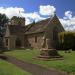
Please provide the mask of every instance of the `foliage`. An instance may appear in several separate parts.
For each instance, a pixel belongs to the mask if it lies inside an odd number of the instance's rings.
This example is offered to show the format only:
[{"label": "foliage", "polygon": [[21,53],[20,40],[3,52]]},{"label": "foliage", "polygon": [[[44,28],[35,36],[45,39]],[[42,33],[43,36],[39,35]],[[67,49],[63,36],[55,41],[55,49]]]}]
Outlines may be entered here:
[{"label": "foliage", "polygon": [[59,34],[59,44],[61,49],[67,49],[65,50],[71,49],[75,49],[74,45],[75,43],[75,32],[62,32],[60,33]]},{"label": "foliage", "polygon": [[59,54],[63,56],[64,56],[64,60],[54,60],[48,61],[38,60],[34,58],[38,58],[37,57],[40,53],[39,54],[39,50],[12,50],[14,51],[6,52],[6,54],[7,54],[15,57],[21,60],[29,62],[35,64],[37,64],[44,67],[51,69],[51,68],[64,71],[68,72],[73,73],[75,74],[75,52],[73,51],[70,53],[66,53],[63,51],[59,51]]},{"label": "foliage", "polygon": [[8,21],[8,19],[6,15],[4,14],[0,14],[0,37],[4,36],[3,35],[3,31],[5,27],[5,25]]},{"label": "foliage", "polygon": [[5,30],[5,25],[8,21],[8,19],[6,15],[4,14],[0,14],[0,47],[2,44],[3,38]]}]

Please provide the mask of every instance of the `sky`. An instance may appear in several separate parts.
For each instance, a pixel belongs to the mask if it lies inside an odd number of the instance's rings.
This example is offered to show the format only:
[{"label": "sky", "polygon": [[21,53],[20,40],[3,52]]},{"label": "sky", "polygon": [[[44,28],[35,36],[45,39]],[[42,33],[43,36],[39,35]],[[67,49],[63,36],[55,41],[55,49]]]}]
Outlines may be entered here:
[{"label": "sky", "polygon": [[35,22],[46,19],[52,16],[54,16],[54,14],[55,12],[58,17],[60,21],[65,29],[66,30],[75,31],[75,0],[0,0],[0,13],[5,14],[6,14],[8,18],[13,18],[11,17],[16,16],[25,17],[26,23],[25,21],[26,25],[27,25],[31,23],[35,20]]}]

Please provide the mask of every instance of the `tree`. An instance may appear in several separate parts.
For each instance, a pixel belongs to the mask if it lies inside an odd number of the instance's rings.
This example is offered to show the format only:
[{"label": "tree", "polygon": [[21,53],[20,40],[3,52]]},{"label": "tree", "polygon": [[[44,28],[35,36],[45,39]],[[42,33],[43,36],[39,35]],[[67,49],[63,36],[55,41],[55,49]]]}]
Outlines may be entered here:
[{"label": "tree", "polygon": [[8,21],[8,17],[4,14],[0,14],[0,46],[1,46],[3,42],[3,38],[5,30],[5,25]]}]

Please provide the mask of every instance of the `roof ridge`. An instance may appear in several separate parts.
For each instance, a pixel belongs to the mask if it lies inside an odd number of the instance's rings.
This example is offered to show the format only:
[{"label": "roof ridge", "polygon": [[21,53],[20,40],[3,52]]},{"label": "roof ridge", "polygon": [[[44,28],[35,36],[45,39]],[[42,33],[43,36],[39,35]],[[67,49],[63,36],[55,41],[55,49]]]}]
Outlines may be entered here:
[{"label": "roof ridge", "polygon": [[[45,21],[51,18],[46,18],[46,19],[39,21],[35,23],[36,24],[40,22]],[[28,26],[33,24],[32,22],[31,24],[25,25]]]},{"label": "roof ridge", "polygon": [[25,32],[29,30],[34,24],[33,24],[29,25],[29,26],[25,31]]},{"label": "roof ridge", "polygon": [[48,18],[37,22],[34,24],[32,23],[26,26],[29,26],[26,30],[25,32],[29,30],[30,28],[34,26],[34,25],[47,20],[51,18]]}]

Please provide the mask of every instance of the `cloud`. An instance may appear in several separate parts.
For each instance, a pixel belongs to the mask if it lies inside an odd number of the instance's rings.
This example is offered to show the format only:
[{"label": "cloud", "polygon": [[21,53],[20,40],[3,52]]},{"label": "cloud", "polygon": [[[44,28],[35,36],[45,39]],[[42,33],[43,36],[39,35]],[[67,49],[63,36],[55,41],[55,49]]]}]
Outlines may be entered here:
[{"label": "cloud", "polygon": [[13,16],[21,16],[19,12],[24,13],[24,9],[23,8],[13,7],[3,8],[5,7],[0,7],[0,13],[8,15],[6,16],[10,18]]},{"label": "cloud", "polygon": [[25,17],[26,21],[26,25],[32,23],[30,22],[34,22],[31,20],[35,20],[35,22],[39,21],[40,20],[47,19],[45,18],[40,16],[38,12],[36,12],[26,13],[24,9],[23,8],[13,7],[3,8],[5,7],[0,7],[0,13],[8,15],[6,16],[11,19],[13,16]]},{"label": "cloud", "polygon": [[25,22],[27,26],[29,24],[33,22],[28,18],[25,18],[26,21]]},{"label": "cloud", "polygon": [[[53,15],[56,10],[56,8],[54,6],[50,6],[50,5],[42,6],[41,4],[39,11],[37,12],[35,11],[35,12],[27,13],[25,11],[23,8],[19,8],[19,7],[8,7],[8,8],[0,7],[0,13],[2,13],[2,14],[6,14],[7,16],[8,17],[10,18],[14,16],[20,16],[20,17],[25,17],[26,22],[25,22],[27,26],[29,24],[32,23],[35,20],[35,22],[40,21],[40,20],[46,19],[47,17],[45,17],[45,16],[49,16],[50,17],[50,15]],[[75,16],[73,16],[71,11],[67,11],[64,13],[64,17],[63,18],[59,18],[60,21],[65,29],[65,30],[72,30],[75,31]],[[46,15],[44,16],[44,15]]]},{"label": "cloud", "polygon": [[42,15],[53,15],[56,10],[56,8],[55,7],[50,5],[45,5],[47,6],[40,5],[40,8],[39,13]]},{"label": "cloud", "polygon": [[38,12],[34,12],[32,13],[26,13],[22,14],[24,17],[29,18],[35,20],[35,22],[39,21],[40,20],[47,19],[45,18],[40,16]]},{"label": "cloud", "polygon": [[73,16],[71,11],[67,11],[66,10],[65,15],[63,18],[59,19],[65,29],[65,30],[70,31],[75,31],[75,16]]},{"label": "cloud", "polygon": [[66,11],[65,14],[66,17],[70,19],[72,18],[72,12],[70,11]]}]

